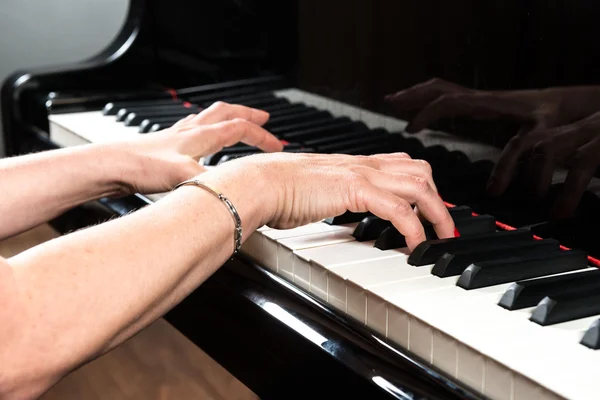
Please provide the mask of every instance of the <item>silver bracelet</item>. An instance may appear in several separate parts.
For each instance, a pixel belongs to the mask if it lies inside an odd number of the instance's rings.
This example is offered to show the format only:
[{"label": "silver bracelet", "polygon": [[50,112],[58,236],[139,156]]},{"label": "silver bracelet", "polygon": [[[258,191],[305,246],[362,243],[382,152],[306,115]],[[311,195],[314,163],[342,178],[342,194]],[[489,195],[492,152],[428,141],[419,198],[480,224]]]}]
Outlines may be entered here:
[{"label": "silver bracelet", "polygon": [[187,185],[194,185],[205,189],[210,192],[214,195],[219,199],[224,202],[232,215],[235,223],[234,242],[234,254],[238,253],[241,247],[242,243],[242,236],[243,232],[241,219],[235,207],[227,197],[223,195],[220,191],[207,184],[195,179],[191,179],[180,183],[176,185],[173,189],[173,191],[182,186]]}]

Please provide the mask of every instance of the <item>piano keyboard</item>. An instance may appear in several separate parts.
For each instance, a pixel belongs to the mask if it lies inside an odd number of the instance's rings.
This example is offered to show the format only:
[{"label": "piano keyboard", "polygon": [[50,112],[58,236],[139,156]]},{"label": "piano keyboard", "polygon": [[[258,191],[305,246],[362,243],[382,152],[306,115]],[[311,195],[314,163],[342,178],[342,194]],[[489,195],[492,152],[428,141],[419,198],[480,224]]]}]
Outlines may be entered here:
[{"label": "piano keyboard", "polygon": [[[600,385],[593,377],[600,369],[600,333],[600,272],[588,265],[585,252],[560,250],[558,241],[536,239],[527,231],[498,231],[493,217],[486,215],[475,217],[467,207],[450,209],[462,233],[460,238],[439,241],[433,236],[410,255],[395,227],[371,215],[347,215],[287,230],[261,228],[244,243],[242,253],[264,268],[324,302],[337,311],[369,327],[377,337],[414,354],[423,360],[492,399],[585,399],[599,397]],[[456,163],[457,173],[465,173],[472,163],[497,160],[499,149],[467,141],[439,132],[429,131],[412,138],[403,134],[405,122],[295,89],[260,92],[240,88],[221,93],[201,93],[187,98],[188,102],[167,102],[123,104],[96,111],[50,115],[50,139],[62,147],[115,140],[167,128],[180,118],[218,100],[249,105],[269,111],[272,117],[265,127],[287,143],[285,150],[356,154],[403,151],[420,158],[442,147],[448,150],[440,158]],[[256,152],[255,148],[240,144],[204,158],[201,162],[208,167]],[[558,172],[553,182],[564,181],[564,172]],[[156,202],[162,194],[147,196]],[[454,150],[464,153],[466,160],[461,159]],[[598,187],[596,179],[590,187]]]}]

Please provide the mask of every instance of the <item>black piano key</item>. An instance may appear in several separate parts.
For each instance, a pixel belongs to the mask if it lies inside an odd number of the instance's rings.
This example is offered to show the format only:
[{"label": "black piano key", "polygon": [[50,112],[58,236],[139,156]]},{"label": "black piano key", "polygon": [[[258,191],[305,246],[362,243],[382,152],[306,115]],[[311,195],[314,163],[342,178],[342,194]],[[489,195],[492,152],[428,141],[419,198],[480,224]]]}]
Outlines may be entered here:
[{"label": "black piano key", "polygon": [[375,240],[384,230],[392,225],[391,221],[385,220],[373,215],[368,216],[361,220],[351,235],[358,240],[356,241],[366,241]]},{"label": "black piano key", "polygon": [[361,138],[365,136],[370,134],[371,132],[367,127],[365,130],[349,131],[345,131],[340,133],[332,134],[315,139],[300,141],[304,144],[308,146],[318,148],[331,144],[338,144],[358,138]]},{"label": "black piano key", "polygon": [[181,119],[186,117],[191,114],[195,113],[197,110],[190,109],[182,108],[178,110],[170,110],[150,112],[132,112],[128,114],[123,123],[127,126],[138,126],[146,119],[157,118],[169,116],[177,118],[178,117]]},{"label": "black piano key", "polygon": [[324,137],[324,138],[341,133],[348,132],[359,131],[357,130],[367,129],[367,127],[364,123],[358,122],[354,122],[348,119],[338,120],[336,119],[327,124],[322,124],[322,125],[302,130],[278,135],[280,137],[290,142],[300,142],[304,143],[309,140]]},{"label": "black piano key", "polygon": [[300,122],[285,126],[281,126],[269,128],[269,131],[273,134],[279,137],[285,138],[285,135],[307,129],[322,127],[341,121],[350,121],[350,119],[346,117],[337,118],[333,119],[329,116],[326,115],[315,119]]},{"label": "black piano key", "polygon": [[168,98],[166,99],[144,100],[134,100],[120,101],[110,102],[105,105],[103,109],[103,115],[116,115],[120,109],[131,107],[150,106],[177,105],[183,105],[180,101],[173,100],[173,99]]},{"label": "black piano key", "polygon": [[348,140],[322,145],[317,147],[317,151],[324,153],[333,153],[350,154],[351,149],[365,147],[373,145],[385,145],[390,138],[391,135],[383,129],[379,128],[369,132],[368,134]]},{"label": "black piano key", "polygon": [[265,129],[270,130],[273,128],[292,125],[298,123],[308,121],[313,121],[318,120],[324,118],[328,118],[333,119],[333,116],[327,111],[319,111],[314,108],[308,108],[308,109],[289,115],[274,118],[270,118],[268,122],[264,126]]},{"label": "black piano key", "polygon": [[166,117],[159,117],[146,119],[141,122],[139,126],[139,133],[145,133],[150,132],[150,130],[154,124],[161,124],[161,126],[165,126],[169,127],[173,125],[185,117],[176,117],[168,116]]},{"label": "black piano key", "polygon": [[[239,143],[235,145],[224,149],[220,152],[210,157],[210,164],[206,163],[205,165],[218,165],[231,160],[244,156],[254,154],[262,153],[263,151],[256,147],[247,145],[243,143]],[[313,152],[313,150],[300,145],[301,144],[292,143],[284,146],[282,152],[299,152],[303,151],[308,152]]]},{"label": "black piano key", "polygon": [[[220,165],[229,161],[244,157],[261,153],[260,151],[256,152],[248,152],[232,154],[224,155],[219,161],[216,165]],[[316,150],[309,148],[295,148],[293,149],[284,150],[284,152],[289,153],[314,153]]]},{"label": "black piano key", "polygon": [[473,215],[473,211],[470,207],[466,206],[456,206],[454,207],[448,208],[449,213],[451,216],[453,220],[455,220],[472,217]]},{"label": "black piano key", "polygon": [[358,222],[372,214],[368,212],[360,213],[356,213],[348,211],[340,215],[333,217],[327,218],[322,222],[324,222],[330,225],[337,225],[353,223]]},{"label": "black piano key", "polygon": [[593,287],[580,288],[546,297],[540,302],[532,312],[530,320],[542,326],[546,326],[592,316],[600,314],[600,285]]},{"label": "black piano key", "polygon": [[591,349],[596,350],[600,349],[600,319],[598,319],[587,329],[582,338],[580,342],[583,345]]},{"label": "black piano key", "polygon": [[254,108],[259,109],[270,112],[283,108],[289,107],[292,103],[285,99],[281,98],[277,98],[273,99],[266,98],[264,99],[259,99],[251,101],[246,101],[243,105]]},{"label": "black piano key", "polygon": [[421,242],[412,252],[408,259],[409,264],[415,266],[420,266],[433,264],[445,253],[449,253],[466,250],[475,249],[483,250],[500,246],[512,243],[517,243],[535,240],[532,233],[526,230],[514,230],[510,231],[503,231],[469,237],[465,236],[454,238],[439,239]]},{"label": "black piano key", "polygon": [[[456,228],[463,237],[486,234],[496,232],[495,217],[488,215],[481,215],[479,216],[460,219],[455,220],[455,224]],[[395,227],[387,227],[382,233],[375,242],[374,247],[384,250],[402,248],[407,246],[405,238]],[[432,224],[426,221],[423,224],[425,232],[426,240],[430,241],[438,238],[436,233]]]},{"label": "black piano key", "polygon": [[600,284],[600,270],[591,270],[561,275],[540,278],[521,281],[513,283],[506,291],[503,295],[498,304],[504,308],[511,310],[521,309],[534,306],[540,302],[545,296],[551,296],[578,288],[584,288],[589,286],[598,287]]},{"label": "black piano key", "polygon": [[[385,220],[375,216],[370,216],[360,221],[360,222],[351,235],[359,241],[368,241],[377,239],[385,229],[392,226],[391,221]],[[454,220],[472,217],[472,209],[466,206],[458,206],[447,209]]]},{"label": "black piano key", "polygon": [[437,261],[432,269],[432,274],[439,277],[444,277],[457,276],[463,273],[468,266],[474,263],[482,261],[506,258],[510,256],[529,256],[541,254],[550,251],[558,251],[560,246],[559,242],[555,240],[537,240],[528,242],[506,245],[484,250],[474,249],[443,254]]},{"label": "black piano key", "polygon": [[549,251],[544,254],[532,256],[509,256],[509,258],[494,260],[477,262],[472,264],[466,268],[457,281],[457,285],[465,289],[473,289],[490,286],[549,275],[584,269],[588,267],[587,262],[587,253],[581,250],[559,250],[557,251]]},{"label": "black piano key", "polygon": [[146,107],[137,108],[135,107],[123,108],[118,111],[116,115],[116,122],[124,122],[132,113],[141,114],[152,115],[156,114],[158,116],[168,115],[169,112],[176,112],[184,110],[189,110],[189,114],[198,112],[197,108],[189,108],[179,105],[174,106]]},{"label": "black piano key", "polygon": [[151,126],[146,130],[148,131],[143,133],[146,133],[157,132],[162,130],[167,129],[173,126],[175,122],[166,122],[162,123],[156,123]]}]

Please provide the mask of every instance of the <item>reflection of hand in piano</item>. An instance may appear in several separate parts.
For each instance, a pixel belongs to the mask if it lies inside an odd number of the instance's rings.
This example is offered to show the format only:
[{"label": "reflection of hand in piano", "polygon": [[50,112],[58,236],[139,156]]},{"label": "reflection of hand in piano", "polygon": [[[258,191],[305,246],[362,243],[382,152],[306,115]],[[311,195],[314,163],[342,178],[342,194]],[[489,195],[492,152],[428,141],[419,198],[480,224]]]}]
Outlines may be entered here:
[{"label": "reflection of hand in piano", "polygon": [[201,157],[217,152],[224,148],[240,142],[257,147],[266,152],[281,151],[283,146],[279,140],[261,127],[269,120],[269,114],[261,110],[218,102],[198,114],[191,114],[167,129],[142,136],[103,145],[130,159],[139,160],[135,165],[142,169],[141,173],[137,171],[124,175],[123,190],[126,194],[137,193],[153,193],[169,191],[176,184],[199,174],[206,170],[198,162]]},{"label": "reflection of hand in piano", "polygon": [[520,168],[524,170],[531,189],[540,197],[547,195],[555,168],[566,166],[571,167],[565,187],[556,205],[556,213],[562,216],[568,216],[574,212],[598,165],[594,155],[600,145],[600,139],[595,136],[600,121],[600,114],[596,114],[595,99],[600,97],[600,89],[595,87],[554,88],[541,90],[490,91],[469,89],[453,83],[438,79],[433,79],[385,97],[393,112],[410,121],[405,130],[410,133],[416,133],[445,118],[463,116],[481,120],[508,120],[516,122],[521,126],[517,134],[509,140],[490,176],[488,187],[489,194],[497,196],[503,194]]},{"label": "reflection of hand in piano", "polygon": [[404,153],[383,154],[368,156],[353,156],[338,154],[292,154],[281,153],[255,155],[233,160],[202,176],[202,180],[213,184],[224,192],[237,192],[246,187],[242,192],[248,193],[254,190],[262,204],[261,226],[266,225],[280,229],[291,228],[343,214],[347,211],[356,213],[369,212],[392,223],[406,239],[407,246],[412,250],[426,238],[423,224],[411,206],[416,204],[419,213],[431,223],[439,238],[455,237],[454,224],[446,206],[433,186],[431,167],[421,160],[414,160]]}]

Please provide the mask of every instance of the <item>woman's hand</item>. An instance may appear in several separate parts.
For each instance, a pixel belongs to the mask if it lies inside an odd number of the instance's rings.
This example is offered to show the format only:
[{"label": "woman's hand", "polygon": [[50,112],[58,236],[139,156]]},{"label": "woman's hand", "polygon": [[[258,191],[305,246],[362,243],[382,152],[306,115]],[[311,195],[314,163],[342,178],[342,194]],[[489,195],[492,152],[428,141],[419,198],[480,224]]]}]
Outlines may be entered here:
[{"label": "woman's hand", "polygon": [[280,153],[255,155],[231,161],[201,175],[199,179],[216,187],[230,198],[240,213],[244,224],[250,229],[265,225],[281,229],[286,229],[317,221],[346,212],[370,212],[391,222],[406,238],[408,246],[411,250],[425,239],[423,225],[417,213],[410,205],[415,205],[422,217],[431,221],[439,238],[454,237],[454,223],[445,205],[438,194],[433,183],[431,168],[425,161],[411,159],[408,155],[400,153],[370,156],[358,156],[314,154],[298,154]]},{"label": "woman's hand", "polygon": [[268,152],[275,152],[283,150],[283,144],[274,136],[261,127],[269,120],[269,114],[264,111],[243,106],[217,102],[197,115],[193,114],[181,120],[170,128],[133,139],[100,145],[118,153],[122,156],[134,160],[134,171],[124,171],[120,180],[122,188],[120,195],[136,193],[157,193],[169,191],[178,183],[206,171],[198,162],[201,157],[215,153],[226,147],[242,142]]}]

